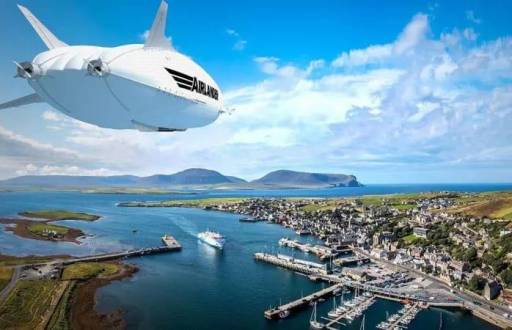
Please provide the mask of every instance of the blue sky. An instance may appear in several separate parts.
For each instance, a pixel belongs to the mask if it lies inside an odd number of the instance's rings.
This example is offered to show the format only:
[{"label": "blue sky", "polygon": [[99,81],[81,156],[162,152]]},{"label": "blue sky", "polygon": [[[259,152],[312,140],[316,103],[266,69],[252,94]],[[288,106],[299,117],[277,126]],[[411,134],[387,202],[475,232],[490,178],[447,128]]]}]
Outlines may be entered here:
[{"label": "blue sky", "polygon": [[[101,129],[72,120],[42,104],[0,112],[0,178],[26,174],[138,174],[169,173],[190,167],[205,167],[252,179],[271,170],[286,168],[297,170],[356,174],[365,183],[444,182],[512,182],[512,134],[510,128],[512,121],[512,25],[507,14],[512,12],[512,3],[504,1],[411,1],[393,2],[371,1],[273,1],[244,2],[225,1],[169,1],[167,32],[177,50],[190,56],[214,77],[236,112],[207,127],[169,135]],[[86,44],[109,46],[143,42],[143,35],[153,20],[159,1],[35,1],[18,1],[28,8],[60,39],[71,45]],[[27,61],[46,48],[18,10],[15,1],[4,0],[0,5],[0,102],[30,93],[28,85],[22,79],[12,79],[15,70],[11,60]]]}]

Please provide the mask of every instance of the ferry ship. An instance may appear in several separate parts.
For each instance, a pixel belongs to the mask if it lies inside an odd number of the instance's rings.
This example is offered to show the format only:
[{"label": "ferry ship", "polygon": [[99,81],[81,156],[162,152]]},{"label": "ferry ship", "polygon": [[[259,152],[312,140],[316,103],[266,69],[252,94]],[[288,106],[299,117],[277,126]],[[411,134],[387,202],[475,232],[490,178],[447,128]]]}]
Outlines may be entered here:
[{"label": "ferry ship", "polygon": [[225,239],[221,234],[207,230],[207,231],[199,233],[198,236],[199,239],[204,242],[211,246],[221,249],[223,249],[225,243]]}]

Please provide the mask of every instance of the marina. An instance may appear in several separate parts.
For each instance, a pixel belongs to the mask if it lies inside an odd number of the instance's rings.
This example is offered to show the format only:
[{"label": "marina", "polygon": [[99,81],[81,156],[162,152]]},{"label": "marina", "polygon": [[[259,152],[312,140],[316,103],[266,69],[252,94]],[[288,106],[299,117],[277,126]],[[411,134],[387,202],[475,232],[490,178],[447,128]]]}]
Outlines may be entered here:
[{"label": "marina", "polygon": [[356,295],[353,299],[345,302],[342,297],[339,306],[336,306],[335,299],[333,299],[333,309],[328,313],[328,317],[321,317],[327,322],[324,327],[330,330],[336,330],[335,325],[345,325],[345,323],[351,323],[354,319],[363,315],[366,310],[375,303],[375,297],[368,293],[364,293],[362,296]]},{"label": "marina", "polygon": [[331,295],[338,290],[342,289],[343,285],[337,284],[324,289],[318,291],[285,304],[269,309],[264,312],[264,317],[270,320],[275,319],[283,318],[284,315],[288,316],[290,312],[299,308],[309,306],[319,300],[329,295]]},{"label": "marina", "polygon": [[420,311],[419,304],[420,303],[416,303],[411,305],[406,305],[395,314],[390,315],[386,320],[380,323],[375,327],[378,329],[388,329],[393,330],[397,329],[406,328],[412,321],[419,312]]}]

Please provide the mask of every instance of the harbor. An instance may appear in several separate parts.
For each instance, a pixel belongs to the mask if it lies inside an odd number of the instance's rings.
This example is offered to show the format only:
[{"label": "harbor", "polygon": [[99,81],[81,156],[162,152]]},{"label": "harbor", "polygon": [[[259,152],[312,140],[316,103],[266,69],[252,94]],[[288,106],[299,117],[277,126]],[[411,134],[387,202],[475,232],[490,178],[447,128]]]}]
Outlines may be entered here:
[{"label": "harbor", "polygon": [[[159,246],[164,233],[172,234],[181,245],[183,253],[167,252],[152,256],[145,254],[140,257],[131,257],[127,260],[141,269],[131,280],[119,281],[98,290],[96,297],[99,311],[105,311],[106,306],[124,311],[128,328],[160,328],[168,322],[178,329],[211,329],[213,323],[221,328],[273,329],[309,329],[309,320],[313,307],[309,303],[290,311],[290,316],[280,321],[270,321],[263,315],[270,305],[279,306],[316,293],[339,283],[328,284],[330,280],[340,280],[338,274],[316,275],[314,281],[294,270],[287,271],[265,262],[255,261],[253,253],[267,251],[283,237],[298,238],[290,229],[268,223],[248,224],[238,222],[241,216],[189,208],[143,208],[135,210],[115,207],[115,203],[122,197],[129,201],[133,196],[102,194],[85,195],[89,199],[88,204],[94,205],[94,213],[109,215],[106,219],[91,223],[72,223],[90,236],[81,245],[57,243],[22,239],[8,233],[2,233],[6,253],[75,255],[85,257]],[[448,310],[436,309],[423,310],[411,325],[411,329],[420,330],[438,329],[439,313],[443,314],[445,326],[456,321],[459,326],[452,330],[469,329],[497,329],[471,315],[453,308]],[[58,194],[27,194],[35,208],[56,208],[64,203],[86,213],[92,209],[82,209],[84,195]],[[376,325],[386,319],[385,312],[395,313],[401,306],[400,301],[408,292],[392,300],[378,297],[366,312],[366,329],[375,329]],[[197,234],[211,227],[228,238],[224,253],[198,241]],[[323,318],[332,308],[333,293],[339,302],[341,292],[334,292],[316,299],[319,321],[326,323]],[[284,246],[279,252],[283,255],[293,256],[320,264],[315,255],[303,256]],[[11,194],[6,194],[6,204],[2,205],[5,215],[26,209],[24,204],[19,209],[7,208]],[[359,328],[362,316],[344,328],[354,330]],[[157,201],[160,195],[148,195],[145,199]],[[345,287],[357,284],[344,280]],[[345,293],[345,300],[349,300],[353,293]],[[131,318],[141,314],[145,315],[144,319]],[[381,287],[381,293],[386,293],[387,288]],[[237,317],[233,318],[233,311],[237,311]],[[196,306],[194,311],[188,306]],[[205,316],[199,318],[197,312]],[[151,225],[142,226],[146,222]]]}]

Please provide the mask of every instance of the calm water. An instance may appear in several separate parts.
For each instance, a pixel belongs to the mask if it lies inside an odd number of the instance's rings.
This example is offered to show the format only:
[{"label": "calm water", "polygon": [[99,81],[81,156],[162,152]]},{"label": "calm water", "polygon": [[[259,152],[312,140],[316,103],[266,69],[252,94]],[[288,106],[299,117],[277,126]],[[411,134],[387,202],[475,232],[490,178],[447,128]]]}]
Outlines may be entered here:
[{"label": "calm water", "polygon": [[[101,220],[91,223],[73,221],[59,222],[80,228],[89,235],[81,245],[19,239],[10,233],[0,232],[0,253],[20,255],[35,254],[63,254],[84,255],[137,247],[159,245],[161,236],[166,232],[175,236],[183,246],[182,252],[133,259],[129,261],[140,266],[140,270],[133,278],[112,284],[98,291],[98,307],[102,312],[122,308],[130,329],[164,329],[307,329],[310,310],[305,310],[280,321],[268,321],[263,318],[263,311],[270,305],[296,298],[322,288],[322,284],[311,282],[301,275],[253,260],[253,253],[260,251],[276,252],[278,239],[284,236],[294,237],[294,233],[277,225],[262,223],[253,224],[239,223],[236,215],[192,209],[166,208],[116,208],[116,202],[132,200],[157,200],[171,198],[203,198],[211,196],[347,196],[366,194],[449,190],[466,191],[512,190],[512,185],[377,185],[361,188],[348,188],[316,190],[206,192],[190,196],[80,194],[76,193],[0,193],[0,215],[13,216],[26,209],[59,208],[94,213],[104,216]],[[459,311],[431,310],[421,312],[411,325],[411,329],[438,329],[440,314],[443,314],[444,329],[495,329],[486,323]],[[398,303],[379,301],[366,312],[366,325],[369,330],[385,318],[386,312],[392,313],[401,307]],[[224,250],[220,252],[198,241],[195,235],[208,228],[220,231],[229,239]],[[331,303],[327,301],[319,306],[319,315],[326,315]],[[355,320],[347,329],[359,329],[360,320]],[[315,260],[314,257],[295,253],[297,257]],[[293,254],[291,250],[281,249],[282,253]],[[135,235],[133,229],[139,230]]]}]

